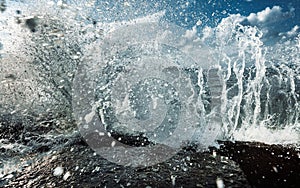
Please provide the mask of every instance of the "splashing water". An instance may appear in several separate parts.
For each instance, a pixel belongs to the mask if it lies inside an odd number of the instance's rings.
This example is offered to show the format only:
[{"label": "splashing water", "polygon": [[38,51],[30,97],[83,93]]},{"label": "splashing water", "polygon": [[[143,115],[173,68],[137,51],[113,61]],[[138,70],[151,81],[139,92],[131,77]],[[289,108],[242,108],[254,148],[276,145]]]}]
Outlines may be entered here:
[{"label": "splashing water", "polygon": [[[72,1],[7,1],[7,8],[0,16],[0,83],[1,132],[8,126],[15,126],[21,122],[23,132],[35,131],[33,127],[38,126],[42,135],[55,135],[53,139],[62,136],[61,131],[72,132],[76,130],[72,116],[74,108],[78,110],[73,100],[83,96],[72,95],[72,90],[81,94],[74,86],[74,77],[75,83],[89,86],[93,95],[87,110],[82,114],[75,115],[79,125],[83,122],[91,122],[98,117],[107,129],[133,135],[143,133],[152,141],[162,143],[167,135],[172,134],[178,139],[166,141],[167,145],[177,147],[180,141],[195,141],[206,147],[212,144],[218,139],[253,141],[284,144],[288,143],[299,144],[299,103],[300,85],[299,68],[300,37],[297,27],[286,33],[282,33],[281,39],[271,44],[265,37],[271,35],[262,26],[267,19],[254,19],[271,12],[280,14],[287,17],[293,14],[293,9],[284,14],[278,6],[247,17],[236,14],[228,15],[214,26],[205,25],[205,20],[195,20],[196,25],[188,28],[180,28],[175,24],[167,23],[169,10],[159,3],[144,3],[144,9],[131,2],[116,6],[104,1],[79,1]],[[93,83],[78,83],[78,69],[84,69],[86,65],[90,68],[89,77]],[[7,143],[7,138],[1,138],[3,143]],[[261,25],[253,25],[255,20]],[[55,122],[54,131],[51,122]],[[116,14],[122,10],[122,15]],[[103,52],[104,46],[108,48]]]},{"label": "splashing water", "polygon": [[299,70],[298,66],[299,57],[288,57],[288,59],[282,59],[274,56],[274,50],[285,58],[287,51],[291,51],[293,56],[297,56],[298,52],[297,42],[289,45],[290,50],[286,50],[278,48],[281,44],[275,47],[265,46],[262,40],[263,33],[258,28],[250,26],[245,26],[240,23],[240,15],[232,15],[221,22],[214,30],[214,36],[219,55],[220,72],[222,77],[223,87],[221,108],[222,120],[222,126],[225,133],[225,137],[240,140],[253,140],[271,143],[299,143],[299,101],[299,77],[297,77]]}]

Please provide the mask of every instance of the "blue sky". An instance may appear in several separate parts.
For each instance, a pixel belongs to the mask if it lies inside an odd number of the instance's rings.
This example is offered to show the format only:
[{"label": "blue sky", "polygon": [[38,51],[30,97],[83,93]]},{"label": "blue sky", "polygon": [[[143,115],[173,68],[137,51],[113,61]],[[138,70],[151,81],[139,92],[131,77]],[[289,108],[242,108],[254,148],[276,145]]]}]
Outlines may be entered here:
[{"label": "blue sky", "polygon": [[166,11],[166,19],[169,21],[188,29],[194,26],[198,20],[201,20],[201,25],[197,27],[199,32],[206,27],[215,27],[225,18],[235,14],[240,14],[239,19],[244,19],[241,23],[244,25],[249,25],[258,27],[263,32],[264,42],[270,44],[282,40],[286,36],[284,40],[287,40],[291,38],[296,37],[300,30],[299,26],[300,26],[300,0],[198,0],[178,1],[166,0],[162,6]]},{"label": "blue sky", "polygon": [[[188,29],[194,26],[198,20],[201,20],[202,24],[199,29],[206,27],[204,26],[214,27],[218,25],[222,19],[234,14],[240,14],[245,17],[249,16],[252,13],[256,13],[264,11],[268,6],[271,10],[275,6],[280,7],[280,12],[284,13],[291,12],[290,16],[282,20],[279,13],[274,17],[274,21],[272,27],[269,31],[274,30],[274,33],[287,32],[291,30],[296,25],[300,25],[300,5],[299,0],[182,0],[178,1],[170,0],[141,0],[137,1],[133,0],[117,0],[113,1],[99,0],[95,4],[95,8],[100,8],[102,13],[97,12],[93,12],[91,17],[101,22],[105,21],[109,22],[113,21],[131,19],[141,16],[149,15],[164,10],[166,13],[165,19],[171,22]],[[130,6],[124,6],[126,1]],[[247,25],[247,20],[243,23]]]},{"label": "blue sky", "polygon": [[263,10],[267,7],[280,6],[284,11],[288,11],[292,8],[296,9],[294,10],[295,14],[293,18],[289,19],[287,24],[292,27],[300,22],[300,5],[299,0],[242,0],[198,0],[178,1],[175,3],[171,0],[166,0],[165,4],[167,11],[167,16],[170,21],[174,21],[183,26],[192,26],[197,19],[203,20],[206,25],[214,26],[219,23],[222,18],[226,17],[230,14],[240,14],[247,17],[250,13],[254,13],[259,12]]},{"label": "blue sky", "polygon": [[[85,20],[87,22],[91,22],[95,21],[100,22],[108,22],[124,20],[128,20],[153,14],[161,11],[165,11],[165,19],[187,29],[190,29],[200,20],[202,24],[197,27],[198,31],[206,27],[215,27],[220,23],[222,19],[234,14],[240,14],[244,20],[241,24],[256,26],[261,30],[266,31],[263,36],[277,38],[283,33],[291,32],[295,28],[295,33],[299,33],[300,29],[294,26],[300,26],[300,5],[299,0],[182,0],[178,1],[170,0],[116,0],[112,1],[106,0],[97,0],[91,8],[85,7],[89,19]],[[87,1],[83,0],[65,0],[72,4],[82,3],[86,4]]]}]

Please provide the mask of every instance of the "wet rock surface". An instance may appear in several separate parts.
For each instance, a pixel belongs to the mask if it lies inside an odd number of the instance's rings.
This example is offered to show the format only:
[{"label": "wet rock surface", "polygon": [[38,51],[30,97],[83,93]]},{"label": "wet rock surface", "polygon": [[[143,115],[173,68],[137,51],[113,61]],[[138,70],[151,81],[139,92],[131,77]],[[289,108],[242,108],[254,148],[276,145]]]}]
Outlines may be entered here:
[{"label": "wet rock surface", "polygon": [[[35,126],[25,126],[21,123],[10,124],[12,123],[2,121],[0,128],[1,145],[0,150],[0,187],[149,187],[240,187],[300,187],[300,168],[299,147],[290,145],[270,145],[254,142],[239,142],[219,141],[220,148],[212,147],[205,151],[199,149],[197,145],[191,144],[185,147],[169,160],[152,166],[135,168],[121,166],[110,162],[94,152],[83,140],[76,128],[67,134],[60,134],[56,124],[50,121],[45,121]],[[114,133],[115,138],[122,136],[124,143],[136,147],[141,147],[140,137],[121,135]],[[7,164],[13,167],[5,171]],[[143,138],[147,144],[153,145]]]},{"label": "wet rock surface", "polygon": [[219,155],[227,156],[231,159],[237,162],[245,174],[250,184],[254,187],[295,187],[295,188],[300,186],[300,148],[290,145],[283,146],[281,145],[271,145],[255,142],[230,142],[219,142],[222,144],[218,152]]},{"label": "wet rock surface", "polygon": [[[216,187],[218,180],[227,187],[250,187],[243,173],[235,162],[224,157],[207,152],[198,152],[195,147],[190,146],[183,149],[176,155],[167,161],[150,167],[145,167],[135,168],[120,166],[110,162],[100,156],[95,154],[82,140],[78,139],[77,141],[63,148],[44,153],[38,156],[32,157],[32,163],[24,167],[20,172],[13,175],[13,177],[6,181],[5,187],[100,187],[178,187]],[[55,175],[54,171],[57,167],[62,172]]]}]

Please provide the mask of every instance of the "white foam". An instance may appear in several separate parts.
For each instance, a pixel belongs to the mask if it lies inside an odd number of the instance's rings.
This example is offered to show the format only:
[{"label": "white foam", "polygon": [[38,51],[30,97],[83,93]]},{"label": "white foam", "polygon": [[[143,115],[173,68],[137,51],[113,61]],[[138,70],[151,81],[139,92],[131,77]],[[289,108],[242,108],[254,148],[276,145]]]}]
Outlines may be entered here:
[{"label": "white foam", "polygon": [[233,137],[235,140],[242,141],[252,141],[263,142],[269,144],[299,144],[300,138],[300,137],[299,133],[295,130],[295,126],[288,126],[283,129],[279,129],[273,130],[270,128],[266,128],[268,127],[262,125],[260,126],[248,126],[248,127],[237,130],[233,133]]}]

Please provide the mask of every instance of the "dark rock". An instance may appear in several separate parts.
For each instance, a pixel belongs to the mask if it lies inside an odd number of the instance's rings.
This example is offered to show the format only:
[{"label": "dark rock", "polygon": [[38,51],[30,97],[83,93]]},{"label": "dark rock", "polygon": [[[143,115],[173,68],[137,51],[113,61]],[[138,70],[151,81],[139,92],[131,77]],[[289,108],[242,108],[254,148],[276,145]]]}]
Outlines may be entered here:
[{"label": "dark rock", "polygon": [[[250,187],[244,175],[235,162],[224,157],[220,156],[215,156],[207,152],[196,152],[187,147],[174,156],[170,159],[162,163],[152,166],[135,168],[120,166],[110,162],[100,156],[95,154],[88,146],[84,145],[79,141],[62,148],[48,152],[41,156],[37,157],[33,157],[31,165],[24,167],[22,171],[13,178],[8,181],[4,187],[40,187],[44,186],[53,187],[143,187],[149,186],[154,187],[216,187],[216,180],[218,179],[222,181],[226,187]],[[56,168],[61,166],[64,170],[62,176],[54,176],[52,171]],[[68,178],[67,173],[71,175]]]},{"label": "dark rock", "polygon": [[121,134],[115,131],[113,131],[112,133],[111,131],[111,136],[118,140],[122,143],[130,146],[141,147],[147,146],[154,143],[149,141],[147,137],[146,137],[141,134],[136,136],[134,135],[127,135]]},{"label": "dark rock", "polygon": [[[16,159],[19,161],[26,161],[20,164],[20,170],[13,172],[13,176],[7,174],[0,179],[0,187],[120,187],[217,187],[216,182],[221,181],[227,187],[300,187],[300,169],[299,148],[295,146],[267,145],[267,144],[252,142],[238,142],[220,141],[220,148],[210,148],[210,151],[201,151],[196,144],[188,144],[175,155],[166,161],[152,166],[135,168],[122,166],[113,163],[98,155],[84,142],[79,133],[74,132],[69,136],[62,134],[56,135],[54,139],[43,136],[42,133],[57,134],[47,126],[44,127],[44,123],[53,128],[55,125],[49,121],[44,121],[36,126],[29,128],[20,122],[17,118],[13,118],[2,114],[1,119],[0,138],[7,140],[1,144],[17,143],[30,149],[25,150],[11,149],[0,146],[0,163],[9,159]],[[149,146],[154,145],[141,135],[137,136],[119,135],[115,132],[112,136],[117,139],[121,136],[123,143],[137,147],[144,147],[141,143],[146,142]],[[55,168],[60,166],[65,170],[61,176],[54,176],[53,172]]]},{"label": "dark rock", "polygon": [[220,155],[227,156],[238,163],[245,174],[250,184],[255,187],[295,187],[300,187],[300,149],[294,146],[271,145],[255,142],[236,142],[222,141],[221,144],[222,144],[219,150],[217,150]]}]

